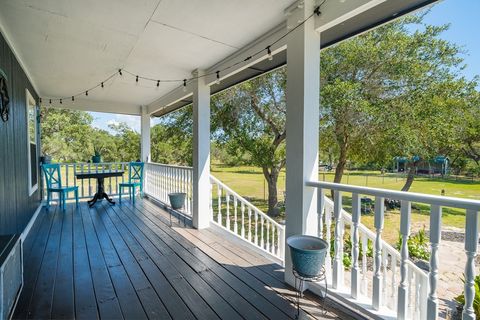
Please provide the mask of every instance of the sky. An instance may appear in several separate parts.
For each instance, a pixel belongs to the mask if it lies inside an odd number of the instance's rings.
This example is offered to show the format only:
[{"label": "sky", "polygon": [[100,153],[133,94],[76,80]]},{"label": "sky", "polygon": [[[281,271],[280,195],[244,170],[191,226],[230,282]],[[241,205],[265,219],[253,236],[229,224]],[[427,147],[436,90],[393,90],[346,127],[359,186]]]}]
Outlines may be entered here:
[{"label": "sky", "polygon": [[[432,7],[429,13],[425,16],[424,21],[429,24],[436,25],[450,24],[450,29],[442,34],[442,38],[460,46],[467,52],[463,57],[467,66],[463,71],[466,78],[471,79],[476,75],[480,75],[480,0],[444,0]],[[91,112],[94,118],[93,126],[103,129],[108,130],[108,125],[121,122],[125,122],[135,131],[140,132],[140,116],[132,116]],[[152,124],[158,122],[153,118]]]}]

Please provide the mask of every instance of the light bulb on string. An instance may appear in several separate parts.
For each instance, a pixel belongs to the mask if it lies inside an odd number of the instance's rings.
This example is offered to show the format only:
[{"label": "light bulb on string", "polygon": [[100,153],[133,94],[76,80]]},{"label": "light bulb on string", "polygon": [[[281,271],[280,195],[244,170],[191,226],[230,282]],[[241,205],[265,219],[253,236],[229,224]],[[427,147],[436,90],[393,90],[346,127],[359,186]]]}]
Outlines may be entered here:
[{"label": "light bulb on string", "polygon": [[219,85],[221,81],[220,80],[220,73],[219,75],[220,71],[216,71],[216,79],[215,83],[218,85]]},{"label": "light bulb on string", "polygon": [[265,49],[267,49],[267,52],[268,60],[271,61],[273,60],[273,57],[270,46],[269,46]]},{"label": "light bulb on string", "polygon": [[138,85],[139,81],[139,77],[137,74],[136,78],[135,82],[136,80],[136,85]]},{"label": "light bulb on string", "polygon": [[118,72],[120,76],[124,75],[122,73],[122,69],[119,69]]},{"label": "light bulb on string", "polygon": [[160,84],[160,80],[157,80],[156,87],[159,88]]},{"label": "light bulb on string", "polygon": [[49,103],[51,106],[52,102],[52,101],[53,100],[49,99]]},{"label": "light bulb on string", "polygon": [[184,79],[183,82],[183,92],[186,92],[187,90],[187,86],[186,88],[187,83],[187,79]]},{"label": "light bulb on string", "polygon": [[104,88],[104,82],[101,82],[101,88]]},{"label": "light bulb on string", "polygon": [[72,102],[76,101],[75,100],[73,95],[71,98]]},{"label": "light bulb on string", "polygon": [[62,99],[59,100],[60,104],[63,104]]}]

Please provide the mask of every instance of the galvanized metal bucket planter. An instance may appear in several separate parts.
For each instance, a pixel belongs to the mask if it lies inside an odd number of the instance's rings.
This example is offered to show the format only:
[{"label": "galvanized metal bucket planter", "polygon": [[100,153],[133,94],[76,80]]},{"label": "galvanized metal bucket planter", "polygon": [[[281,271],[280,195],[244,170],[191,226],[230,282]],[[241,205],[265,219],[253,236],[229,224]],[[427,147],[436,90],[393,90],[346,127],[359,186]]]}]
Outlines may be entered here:
[{"label": "galvanized metal bucket planter", "polygon": [[183,208],[184,206],[186,195],[186,193],[169,193],[168,195],[171,207],[176,210]]},{"label": "galvanized metal bucket planter", "polygon": [[305,278],[313,278],[318,276],[322,273],[322,269],[324,265],[328,247],[328,243],[323,239],[316,237],[304,235],[296,235],[288,238],[287,243],[290,249],[291,256],[292,260],[293,268],[299,275]]}]

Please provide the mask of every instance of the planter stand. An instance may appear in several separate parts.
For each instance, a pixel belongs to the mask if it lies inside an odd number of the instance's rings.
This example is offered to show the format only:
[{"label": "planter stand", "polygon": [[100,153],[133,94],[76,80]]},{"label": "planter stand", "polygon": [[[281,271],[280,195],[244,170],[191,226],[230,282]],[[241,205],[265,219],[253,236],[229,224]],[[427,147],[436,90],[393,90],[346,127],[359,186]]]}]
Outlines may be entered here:
[{"label": "planter stand", "polygon": [[[297,273],[295,269],[292,270],[295,278],[296,300],[296,304],[297,310],[296,319],[299,319],[300,315],[300,301],[303,296],[304,286],[304,282],[316,282],[325,281],[325,293],[322,297],[322,302],[323,314],[326,315],[327,311],[325,307],[325,301],[327,297],[328,288],[327,285],[327,279],[325,269],[323,265],[321,272],[318,276],[312,277],[305,277]],[[296,285],[298,281],[298,286]]]}]

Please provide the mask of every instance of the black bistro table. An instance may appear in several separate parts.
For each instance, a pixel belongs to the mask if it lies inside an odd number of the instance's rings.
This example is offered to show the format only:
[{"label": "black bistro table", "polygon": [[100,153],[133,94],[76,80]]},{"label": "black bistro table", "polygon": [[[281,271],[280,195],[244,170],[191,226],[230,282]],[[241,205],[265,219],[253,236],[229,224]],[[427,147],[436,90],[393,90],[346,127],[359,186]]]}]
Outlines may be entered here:
[{"label": "black bistro table", "polygon": [[104,187],[104,179],[111,177],[120,177],[124,175],[124,171],[102,171],[100,172],[79,172],[75,174],[77,179],[93,179],[91,178],[97,179],[97,191],[92,199],[87,202],[91,208],[98,200],[105,199],[112,204],[116,204],[106,193]]}]

